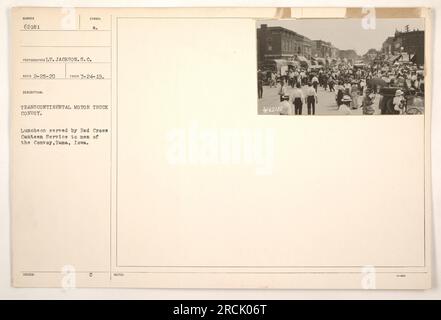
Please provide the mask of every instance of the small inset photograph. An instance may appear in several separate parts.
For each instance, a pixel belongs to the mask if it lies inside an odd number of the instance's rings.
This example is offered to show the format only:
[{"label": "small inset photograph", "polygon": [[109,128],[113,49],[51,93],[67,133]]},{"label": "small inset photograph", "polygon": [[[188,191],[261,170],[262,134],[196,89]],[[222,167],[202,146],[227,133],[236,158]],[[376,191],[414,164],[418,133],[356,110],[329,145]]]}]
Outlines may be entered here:
[{"label": "small inset photograph", "polygon": [[424,114],[424,19],[390,19],[377,19],[367,27],[362,19],[310,19],[257,21],[257,77],[258,115],[401,115]]}]

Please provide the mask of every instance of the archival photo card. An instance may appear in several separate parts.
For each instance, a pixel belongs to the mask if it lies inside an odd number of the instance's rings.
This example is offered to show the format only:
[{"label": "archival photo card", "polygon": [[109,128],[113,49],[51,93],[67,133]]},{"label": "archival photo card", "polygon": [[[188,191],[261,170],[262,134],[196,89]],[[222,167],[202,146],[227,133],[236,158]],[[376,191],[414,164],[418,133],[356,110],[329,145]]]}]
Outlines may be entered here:
[{"label": "archival photo card", "polygon": [[297,289],[426,289],[432,287],[431,159],[431,10],[423,8],[373,8],[368,14],[364,8],[79,8],[14,7],[10,19],[10,93],[11,277],[13,286],[73,289],[79,287],[148,288]]},{"label": "archival photo card", "polygon": [[424,80],[425,35],[423,18],[399,18],[377,19],[371,23],[361,19],[335,19],[263,20],[257,21],[257,47],[258,115],[405,115],[424,114]]}]

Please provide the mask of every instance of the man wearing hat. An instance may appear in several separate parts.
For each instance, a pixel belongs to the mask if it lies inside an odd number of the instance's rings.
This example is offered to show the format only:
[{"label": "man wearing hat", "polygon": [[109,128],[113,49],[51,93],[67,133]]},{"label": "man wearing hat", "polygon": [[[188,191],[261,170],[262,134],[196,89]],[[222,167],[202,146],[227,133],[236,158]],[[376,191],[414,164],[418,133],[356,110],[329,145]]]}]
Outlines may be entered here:
[{"label": "man wearing hat", "polygon": [[335,81],[332,75],[329,75],[328,81],[329,89],[330,92],[335,92],[335,88],[334,87]]},{"label": "man wearing hat", "polygon": [[280,115],[290,115],[292,114],[292,110],[291,105],[289,102],[289,97],[288,95],[285,95],[281,96],[281,101],[279,105]]},{"label": "man wearing hat", "polygon": [[341,100],[341,104],[337,107],[339,108],[337,109],[340,114],[349,115],[351,114],[351,110],[350,110],[349,106],[352,101],[350,95],[344,94]]},{"label": "man wearing hat", "polygon": [[373,107],[373,102],[375,98],[375,94],[373,93],[371,88],[367,88],[363,99],[362,106],[363,114],[366,115],[372,115],[375,113],[375,109]]}]

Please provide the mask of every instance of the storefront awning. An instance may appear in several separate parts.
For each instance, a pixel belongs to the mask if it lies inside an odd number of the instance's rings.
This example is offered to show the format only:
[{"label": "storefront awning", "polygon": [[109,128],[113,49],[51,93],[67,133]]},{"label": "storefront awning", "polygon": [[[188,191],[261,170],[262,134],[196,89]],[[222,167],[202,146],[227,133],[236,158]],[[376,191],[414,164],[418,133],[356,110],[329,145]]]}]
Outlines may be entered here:
[{"label": "storefront awning", "polygon": [[311,64],[311,62],[303,56],[298,55],[296,58],[296,60],[300,62],[303,65],[307,65],[308,68]]},{"label": "storefront awning", "polygon": [[400,59],[401,58],[401,54],[397,55],[395,55],[390,57],[388,60],[389,62],[394,63]]},{"label": "storefront awning", "polygon": [[326,59],[322,58],[316,58],[317,62],[322,65],[326,65]]}]

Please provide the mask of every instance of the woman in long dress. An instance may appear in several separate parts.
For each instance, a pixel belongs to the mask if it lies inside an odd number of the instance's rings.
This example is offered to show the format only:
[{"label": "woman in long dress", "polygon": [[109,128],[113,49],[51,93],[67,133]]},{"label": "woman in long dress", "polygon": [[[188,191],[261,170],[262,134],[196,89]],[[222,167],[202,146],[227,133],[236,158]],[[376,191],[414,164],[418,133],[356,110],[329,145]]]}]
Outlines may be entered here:
[{"label": "woman in long dress", "polygon": [[351,108],[354,109],[358,109],[358,102],[359,90],[358,86],[356,82],[352,82],[351,90],[350,92],[352,100],[351,104]]}]

